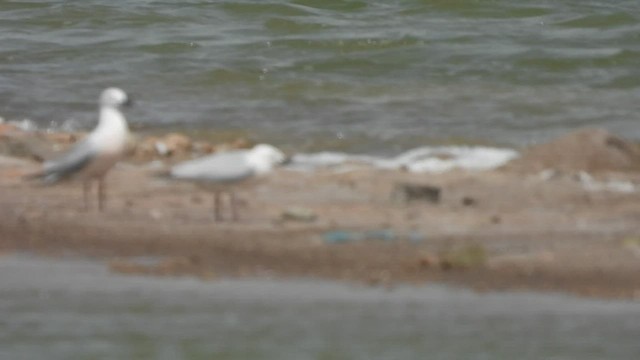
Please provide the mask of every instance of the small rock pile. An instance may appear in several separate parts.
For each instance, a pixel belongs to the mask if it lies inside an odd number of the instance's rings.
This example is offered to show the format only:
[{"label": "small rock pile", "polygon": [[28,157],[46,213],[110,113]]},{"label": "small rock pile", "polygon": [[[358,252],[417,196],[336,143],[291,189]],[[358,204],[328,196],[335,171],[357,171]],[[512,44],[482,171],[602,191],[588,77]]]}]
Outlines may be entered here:
[{"label": "small rock pile", "polygon": [[165,135],[144,137],[134,144],[131,157],[134,162],[147,162],[160,159],[174,161],[179,161],[196,156],[202,156],[222,150],[247,148],[252,145],[246,138],[239,138],[227,143],[221,144],[214,144],[210,142],[202,140],[195,140],[184,134],[175,132],[172,132]]},{"label": "small rock pile", "polygon": [[[181,161],[193,157],[202,156],[222,150],[249,148],[252,144],[245,138],[238,138],[227,143],[217,144],[202,140],[196,140],[184,134],[176,132],[171,132],[163,135],[133,136],[130,140],[130,148],[128,160],[135,163],[145,163],[157,160],[172,162]],[[85,137],[87,133],[75,132],[25,131],[11,124],[5,123],[0,123],[0,154],[16,157],[27,158],[38,161],[44,161],[55,157],[57,153],[65,150]]]}]

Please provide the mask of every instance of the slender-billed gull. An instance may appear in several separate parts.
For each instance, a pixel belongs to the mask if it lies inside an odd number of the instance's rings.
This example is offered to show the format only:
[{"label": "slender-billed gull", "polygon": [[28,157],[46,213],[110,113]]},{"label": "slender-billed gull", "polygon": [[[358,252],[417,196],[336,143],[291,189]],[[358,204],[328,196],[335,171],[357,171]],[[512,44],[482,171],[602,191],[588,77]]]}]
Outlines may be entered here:
[{"label": "slender-billed gull", "polygon": [[98,184],[98,210],[103,211],[105,199],[105,189],[104,178],[107,173],[124,155],[128,146],[129,131],[125,116],[121,113],[121,108],[133,104],[131,99],[123,90],[113,87],[104,90],[99,98],[99,122],[96,128],[83,140],[75,145],[66,153],[57,159],[45,162],[41,171],[27,177],[42,179],[45,183],[50,184],[69,179],[77,179],[83,181],[83,197],[85,209],[89,208],[88,199],[92,181],[96,180]]},{"label": "slender-billed gull", "polygon": [[256,179],[268,173],[277,165],[285,162],[285,156],[279,149],[267,144],[258,144],[251,149],[243,150],[237,150],[218,153],[204,157],[180,163],[171,168],[170,176],[175,179],[193,182],[203,187],[213,191],[213,208],[216,221],[222,221],[221,194],[226,191],[229,193],[233,220],[238,220],[237,201],[233,188],[234,186],[251,184]]}]

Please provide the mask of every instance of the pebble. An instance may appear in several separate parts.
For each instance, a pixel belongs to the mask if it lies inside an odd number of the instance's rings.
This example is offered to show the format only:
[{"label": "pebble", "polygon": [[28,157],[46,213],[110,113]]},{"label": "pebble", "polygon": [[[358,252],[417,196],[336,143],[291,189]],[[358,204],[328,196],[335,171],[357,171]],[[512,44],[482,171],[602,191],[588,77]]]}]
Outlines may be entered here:
[{"label": "pebble", "polygon": [[159,220],[163,218],[164,216],[163,212],[161,210],[157,209],[152,209],[149,213],[152,219],[157,220]]},{"label": "pebble", "polygon": [[165,143],[161,141],[157,141],[154,145],[156,151],[158,155],[163,156],[169,156],[171,153],[168,147]]},{"label": "pebble", "polygon": [[291,207],[284,210],[280,216],[282,220],[287,221],[312,222],[317,219],[317,214],[312,210],[307,208],[295,207]]}]

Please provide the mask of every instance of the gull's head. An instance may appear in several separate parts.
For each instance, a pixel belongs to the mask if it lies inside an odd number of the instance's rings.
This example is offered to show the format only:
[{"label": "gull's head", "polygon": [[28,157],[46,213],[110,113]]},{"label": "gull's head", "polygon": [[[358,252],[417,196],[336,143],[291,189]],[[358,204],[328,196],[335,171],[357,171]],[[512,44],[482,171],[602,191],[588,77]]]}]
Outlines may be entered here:
[{"label": "gull's head", "polygon": [[118,88],[114,87],[110,87],[103,91],[100,97],[100,106],[105,106],[109,107],[120,108],[124,106],[132,106],[132,101],[131,97],[127,95],[124,91]]},{"label": "gull's head", "polygon": [[285,161],[286,157],[282,151],[271,145],[267,144],[260,144],[253,147],[249,152],[247,158],[249,162],[258,174],[262,174],[268,172],[275,166],[281,164]]}]

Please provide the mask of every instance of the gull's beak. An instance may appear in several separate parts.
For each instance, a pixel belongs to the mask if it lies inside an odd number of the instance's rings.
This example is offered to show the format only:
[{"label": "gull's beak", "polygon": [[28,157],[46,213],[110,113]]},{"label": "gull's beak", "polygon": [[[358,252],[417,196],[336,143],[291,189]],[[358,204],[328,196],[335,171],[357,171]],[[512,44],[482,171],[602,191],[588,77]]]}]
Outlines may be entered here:
[{"label": "gull's beak", "polygon": [[284,166],[291,164],[293,160],[292,161],[292,156],[285,156],[281,162],[279,163]]},{"label": "gull's beak", "polygon": [[128,95],[126,100],[123,104],[124,107],[132,107],[134,105],[134,101],[132,96]]}]

